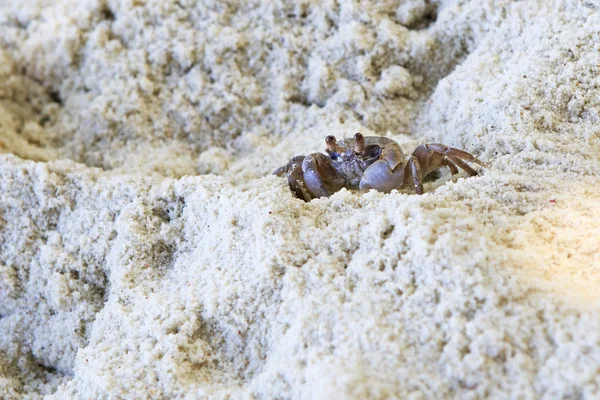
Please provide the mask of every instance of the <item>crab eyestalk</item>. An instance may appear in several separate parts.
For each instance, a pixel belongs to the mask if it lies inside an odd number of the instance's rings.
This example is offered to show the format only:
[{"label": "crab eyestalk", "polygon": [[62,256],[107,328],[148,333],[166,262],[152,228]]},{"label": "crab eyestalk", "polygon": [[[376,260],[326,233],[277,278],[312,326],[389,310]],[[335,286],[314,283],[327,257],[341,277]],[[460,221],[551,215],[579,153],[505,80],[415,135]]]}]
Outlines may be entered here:
[{"label": "crab eyestalk", "polygon": [[365,149],[365,141],[364,136],[360,133],[356,133],[354,136],[355,143],[354,145],[354,149],[355,153],[359,154],[363,152]]},{"label": "crab eyestalk", "polygon": [[337,143],[337,141],[335,137],[331,135],[330,135],[325,138],[325,139],[327,151],[328,153],[343,152],[343,150]]}]

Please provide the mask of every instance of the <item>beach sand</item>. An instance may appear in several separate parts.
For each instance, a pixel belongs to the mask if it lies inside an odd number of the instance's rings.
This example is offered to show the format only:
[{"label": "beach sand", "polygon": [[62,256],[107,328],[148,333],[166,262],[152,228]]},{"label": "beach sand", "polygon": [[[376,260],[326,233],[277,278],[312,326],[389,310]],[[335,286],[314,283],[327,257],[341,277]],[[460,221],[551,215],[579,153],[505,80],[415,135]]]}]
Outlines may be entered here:
[{"label": "beach sand", "polygon": [[[0,0],[0,231],[0,399],[144,399],[148,398],[275,399],[591,399],[600,397],[600,5],[597,1],[419,0],[395,1],[322,0],[180,1],[97,0]],[[294,155],[324,151],[324,136],[349,137],[357,132],[393,138],[409,153],[421,143],[438,142],[469,151],[489,165],[475,177],[442,175],[425,186],[426,194],[342,191],[307,203],[293,197],[285,179],[270,174]]]}]

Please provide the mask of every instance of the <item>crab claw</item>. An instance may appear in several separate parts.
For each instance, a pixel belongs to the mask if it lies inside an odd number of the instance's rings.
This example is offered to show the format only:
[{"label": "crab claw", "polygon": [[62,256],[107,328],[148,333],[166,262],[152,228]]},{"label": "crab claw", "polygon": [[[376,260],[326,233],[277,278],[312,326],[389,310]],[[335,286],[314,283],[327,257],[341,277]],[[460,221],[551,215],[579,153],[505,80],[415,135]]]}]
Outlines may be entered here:
[{"label": "crab claw", "polygon": [[306,156],[302,163],[303,179],[311,198],[326,197],[341,189],[344,183],[344,179],[339,177],[336,170],[331,163],[331,159],[325,155],[320,153],[316,153]]},{"label": "crab claw", "polygon": [[403,166],[405,163],[405,156],[402,150],[398,144],[392,143],[394,144],[389,144],[383,148],[381,154],[380,159],[386,161],[391,169],[394,170],[398,165]]},{"label": "crab claw", "polygon": [[363,190],[375,189],[387,193],[395,189],[400,189],[404,183],[405,175],[404,161],[405,157],[403,151],[396,143],[385,146],[379,160],[368,167],[365,171],[360,181],[359,188]]},{"label": "crab claw", "polygon": [[295,156],[291,158],[289,162],[285,165],[276,169],[273,173],[273,174],[278,176],[282,176],[292,171],[294,166],[296,164],[300,166],[302,165],[302,161],[304,160],[305,156],[299,155],[300,156]]},{"label": "crab claw", "polygon": [[388,163],[382,160],[378,160],[366,169],[359,185],[360,190],[367,191],[365,190],[373,189],[387,193],[395,189],[399,189],[402,185],[404,181],[404,168],[399,168],[395,171],[390,169]]}]

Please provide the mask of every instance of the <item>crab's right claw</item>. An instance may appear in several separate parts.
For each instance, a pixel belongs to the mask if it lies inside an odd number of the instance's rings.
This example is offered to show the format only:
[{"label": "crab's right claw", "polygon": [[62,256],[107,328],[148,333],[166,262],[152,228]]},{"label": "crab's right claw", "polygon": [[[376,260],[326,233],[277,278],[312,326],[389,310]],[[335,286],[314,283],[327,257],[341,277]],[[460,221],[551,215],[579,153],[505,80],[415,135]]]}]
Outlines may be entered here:
[{"label": "crab's right claw", "polygon": [[293,164],[290,171],[287,175],[288,183],[291,190],[297,198],[303,199],[304,201],[308,202],[313,198],[305,183],[303,173],[301,166],[297,164]]},{"label": "crab's right claw", "polygon": [[331,159],[323,154],[319,153],[315,153],[308,156],[303,160],[302,167],[305,184],[311,194],[312,198],[327,197],[339,190],[343,187],[344,180],[340,178],[331,163]]},{"label": "crab's right claw", "polygon": [[291,171],[292,171],[294,165],[296,165],[301,166],[305,156],[299,155],[291,158],[289,162],[287,164],[276,169],[272,174],[279,176],[283,176]]},{"label": "crab's right claw", "polygon": [[403,185],[405,176],[404,165],[405,156],[401,149],[397,144],[386,146],[382,151],[380,159],[371,165],[365,170],[360,182],[359,188],[364,191],[371,189],[375,189],[382,192],[388,193],[395,189],[400,189]]}]

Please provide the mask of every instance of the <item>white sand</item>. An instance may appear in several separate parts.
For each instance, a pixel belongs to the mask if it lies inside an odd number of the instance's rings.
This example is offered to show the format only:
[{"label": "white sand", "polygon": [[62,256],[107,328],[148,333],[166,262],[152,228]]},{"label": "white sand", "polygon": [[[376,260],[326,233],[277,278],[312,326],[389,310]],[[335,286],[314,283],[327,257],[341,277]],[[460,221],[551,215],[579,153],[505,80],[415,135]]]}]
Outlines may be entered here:
[{"label": "white sand", "polygon": [[[474,399],[592,399],[600,398],[600,20],[597,1],[417,0],[398,1],[308,0],[205,1],[69,0],[0,0],[0,151],[0,234],[0,399],[70,399],[121,398]],[[437,182],[426,184],[426,195],[342,192],[308,203],[293,198],[284,179],[268,175],[291,155],[322,151],[324,135],[349,136],[357,131],[394,138],[409,152],[419,143],[438,142],[469,150],[491,165],[480,177],[450,179],[447,171]]]}]

